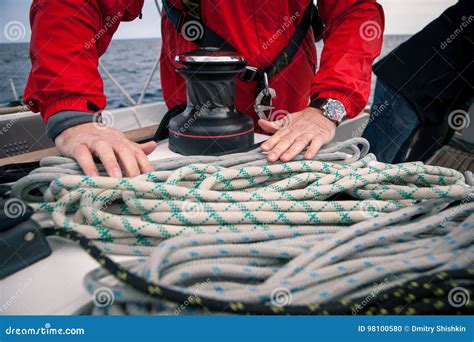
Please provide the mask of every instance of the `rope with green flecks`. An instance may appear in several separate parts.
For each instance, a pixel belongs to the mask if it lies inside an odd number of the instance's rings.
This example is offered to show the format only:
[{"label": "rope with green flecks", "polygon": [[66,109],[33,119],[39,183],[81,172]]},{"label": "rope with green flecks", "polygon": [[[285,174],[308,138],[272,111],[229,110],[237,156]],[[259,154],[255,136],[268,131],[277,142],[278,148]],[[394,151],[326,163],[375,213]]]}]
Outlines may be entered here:
[{"label": "rope with green flecks", "polygon": [[[269,164],[259,151],[216,157],[191,157],[175,158],[154,162],[155,171],[133,178],[85,177],[78,164],[67,158],[55,157],[43,159],[39,168],[14,184],[12,194],[31,203],[37,212],[51,212],[55,225],[78,232],[95,241],[107,252],[122,254],[145,255],[162,240],[186,233],[241,233],[279,229],[292,229],[300,226],[311,227],[327,233],[341,231],[346,226],[401,209],[423,199],[456,198],[467,194],[469,190],[462,174],[454,170],[417,163],[394,165],[380,163],[368,152],[368,144],[364,139],[357,138],[323,148],[314,160],[306,161],[300,156],[293,162]],[[343,193],[352,197],[348,200],[338,200]],[[104,168],[99,164],[99,169],[104,175]]]}]

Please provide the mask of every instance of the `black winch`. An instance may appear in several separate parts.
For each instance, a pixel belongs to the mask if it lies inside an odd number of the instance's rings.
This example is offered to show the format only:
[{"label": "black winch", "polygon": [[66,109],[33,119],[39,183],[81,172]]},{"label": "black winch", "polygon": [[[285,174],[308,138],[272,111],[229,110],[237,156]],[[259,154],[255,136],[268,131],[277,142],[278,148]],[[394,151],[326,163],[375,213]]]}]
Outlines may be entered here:
[{"label": "black winch", "polygon": [[234,104],[235,92],[235,77],[245,70],[246,63],[242,56],[235,52],[221,51],[215,48],[202,48],[176,56],[176,62],[185,66],[176,70],[186,76],[187,98],[187,107],[184,112],[171,119],[169,123],[169,148],[173,151],[185,155],[209,155],[244,149],[254,144],[254,130],[252,118],[237,111]]}]

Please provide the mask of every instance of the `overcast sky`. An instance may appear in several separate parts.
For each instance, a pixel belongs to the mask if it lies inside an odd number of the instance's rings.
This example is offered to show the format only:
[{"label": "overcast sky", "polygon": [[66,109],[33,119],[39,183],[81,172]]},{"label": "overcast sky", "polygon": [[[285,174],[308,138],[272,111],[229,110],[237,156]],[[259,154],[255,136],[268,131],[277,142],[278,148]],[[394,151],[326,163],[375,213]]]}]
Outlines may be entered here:
[{"label": "overcast sky", "polygon": [[[456,2],[456,0],[378,0],[384,7],[386,19],[386,34],[411,34],[416,32],[422,28],[429,22],[438,16],[448,7]],[[25,42],[29,40],[30,32],[28,21],[28,11],[32,0],[0,0],[0,42],[8,42],[12,41],[21,42]],[[145,0],[145,6],[143,12],[143,19],[128,23],[123,23],[113,38],[119,39],[136,38],[146,38],[159,37],[160,33],[159,16],[153,0]]]}]

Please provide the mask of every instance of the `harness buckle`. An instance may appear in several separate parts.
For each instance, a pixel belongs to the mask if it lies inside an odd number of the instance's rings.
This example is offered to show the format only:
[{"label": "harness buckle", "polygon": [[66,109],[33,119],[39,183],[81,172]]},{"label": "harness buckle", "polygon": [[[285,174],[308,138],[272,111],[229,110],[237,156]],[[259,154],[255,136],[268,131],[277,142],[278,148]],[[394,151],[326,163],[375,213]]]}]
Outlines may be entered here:
[{"label": "harness buckle", "polygon": [[258,76],[260,72],[258,69],[258,68],[251,66],[246,66],[244,71],[240,74],[240,79],[246,82],[250,82],[254,81],[257,76]]},{"label": "harness buckle", "polygon": [[[267,73],[264,72],[263,75],[264,84],[264,88],[260,91],[256,98],[255,102],[254,109],[257,114],[261,119],[268,120],[274,108],[273,104],[273,100],[276,96],[276,90],[270,87],[269,86]],[[269,111],[268,116],[265,112]]]}]

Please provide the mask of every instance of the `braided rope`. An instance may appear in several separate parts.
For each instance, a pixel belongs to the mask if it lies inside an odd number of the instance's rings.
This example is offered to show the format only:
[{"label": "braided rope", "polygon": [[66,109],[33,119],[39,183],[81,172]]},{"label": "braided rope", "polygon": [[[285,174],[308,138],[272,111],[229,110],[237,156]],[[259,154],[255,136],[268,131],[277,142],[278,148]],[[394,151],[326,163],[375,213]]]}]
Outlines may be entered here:
[{"label": "braided rope", "polygon": [[[280,230],[265,232],[185,236],[176,237],[161,243],[147,259],[127,262],[123,265],[132,272],[144,278],[148,284],[161,284],[148,290],[149,295],[163,287],[187,294],[199,303],[205,298],[247,307],[258,304],[273,305],[276,313],[282,313],[280,304],[312,307],[334,303],[353,306],[358,302],[353,300],[372,292],[375,286],[381,286],[386,290],[423,275],[471,267],[474,261],[474,203],[466,202],[432,215],[432,210],[440,206],[440,201],[429,201],[385,216],[356,224],[328,237],[308,229]],[[86,276],[85,283],[91,293],[105,287],[112,289],[119,301],[135,305],[146,303],[161,305],[161,310],[172,311],[176,306],[166,305],[115,281],[111,283],[108,271],[99,268]],[[403,221],[420,216],[409,224]],[[121,280],[127,281],[127,276],[118,274]]]},{"label": "braided rope", "polygon": [[[87,177],[82,175],[78,164],[67,158],[54,157],[42,159],[41,167],[17,182],[12,189],[12,194],[29,202],[40,202],[32,205],[38,211],[50,211],[56,225],[76,231],[98,242],[106,251],[121,254],[145,255],[162,240],[185,233],[215,233],[265,231],[276,229],[290,229],[300,225],[315,226],[326,232],[334,232],[355,223],[403,208],[421,199],[454,198],[465,195],[469,188],[465,183],[463,175],[454,170],[415,163],[392,165],[376,162],[372,154],[367,155],[368,143],[363,139],[357,138],[322,149],[315,160],[307,161],[300,159],[292,162],[269,165],[263,154],[257,151],[220,157],[177,158],[154,162],[155,172],[132,178]],[[332,201],[327,199],[343,192],[358,200]],[[34,196],[34,190],[40,190],[44,195]],[[75,211],[74,216],[66,215]],[[103,167],[98,167],[104,175]]]},{"label": "braided rope", "polygon": [[[160,293],[167,289],[205,299],[231,304],[240,311],[242,306],[264,304],[281,313],[281,306],[275,305],[274,290],[283,288],[289,295],[292,306],[319,305],[366,294],[373,282],[389,280],[389,288],[424,274],[470,266],[474,260],[473,238],[474,210],[470,185],[466,184],[463,175],[454,170],[417,163],[393,165],[380,163],[368,152],[368,144],[364,139],[356,138],[324,148],[313,161],[304,161],[300,155],[294,162],[269,164],[259,151],[218,157],[173,158],[154,163],[155,171],[132,179],[83,176],[78,165],[68,158],[44,158],[40,168],[13,185],[13,194],[32,203],[37,211],[51,212],[56,225],[85,236],[107,253],[150,255],[146,260],[140,259],[124,264],[132,273],[141,276],[150,285],[139,288],[149,294]],[[144,302],[143,294],[115,282],[111,283],[106,272],[99,269],[86,276],[87,287],[92,292],[103,286],[114,288],[114,293],[134,304]],[[119,279],[127,281],[127,273],[120,272]]]}]

